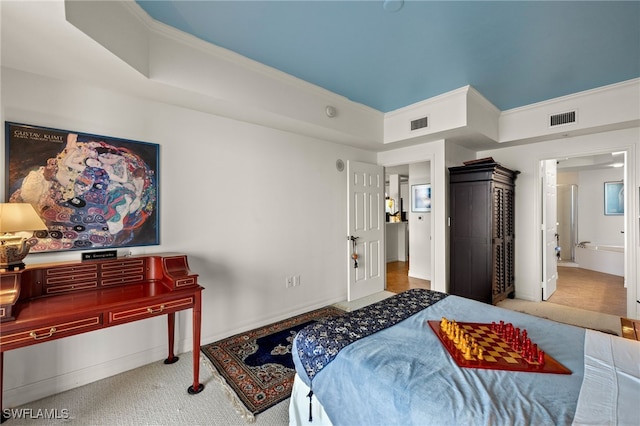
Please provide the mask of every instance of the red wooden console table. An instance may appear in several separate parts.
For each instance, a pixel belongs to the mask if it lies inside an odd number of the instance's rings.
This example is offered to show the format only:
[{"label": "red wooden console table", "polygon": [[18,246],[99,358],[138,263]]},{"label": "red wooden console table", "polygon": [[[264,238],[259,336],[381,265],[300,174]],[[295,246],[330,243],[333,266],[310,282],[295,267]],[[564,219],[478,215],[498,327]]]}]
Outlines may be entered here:
[{"label": "red wooden console table", "polygon": [[186,256],[181,254],[159,254],[114,259],[77,262],[64,262],[32,265],[20,270],[0,270],[0,409],[4,408],[2,404],[2,377],[4,352],[10,350],[113,326],[166,314],[168,319],[168,356],[164,363],[169,364],[177,361],[178,357],[174,355],[174,330],[175,312],[192,308],[193,320],[193,384],[187,388],[190,394],[200,393],[205,386],[199,382],[199,360],[201,329],[201,292],[203,288],[197,284],[197,275],[190,272]]}]

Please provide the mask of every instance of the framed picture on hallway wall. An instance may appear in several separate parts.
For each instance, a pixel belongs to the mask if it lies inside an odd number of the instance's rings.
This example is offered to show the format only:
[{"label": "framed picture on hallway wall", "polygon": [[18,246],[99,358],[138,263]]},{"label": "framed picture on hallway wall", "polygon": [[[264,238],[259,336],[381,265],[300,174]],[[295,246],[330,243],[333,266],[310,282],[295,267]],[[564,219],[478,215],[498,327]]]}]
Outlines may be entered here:
[{"label": "framed picture on hallway wall", "polygon": [[49,229],[45,231],[36,231],[30,241],[32,253],[155,245],[159,244],[158,180],[159,170],[159,145],[72,131],[5,122],[6,153],[5,186],[6,202],[31,203]]},{"label": "framed picture on hallway wall", "polygon": [[416,185],[412,185],[411,188],[412,212],[431,212],[431,184],[418,184]]},{"label": "framed picture on hallway wall", "polygon": [[624,182],[604,182],[604,203],[605,215],[624,215]]}]

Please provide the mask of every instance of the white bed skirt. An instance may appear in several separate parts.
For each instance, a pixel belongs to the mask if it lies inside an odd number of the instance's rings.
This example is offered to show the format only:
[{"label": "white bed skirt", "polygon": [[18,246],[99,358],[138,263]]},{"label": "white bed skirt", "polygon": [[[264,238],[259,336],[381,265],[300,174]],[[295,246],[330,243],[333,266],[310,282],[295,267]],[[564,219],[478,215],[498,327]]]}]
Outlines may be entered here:
[{"label": "white bed skirt", "polygon": [[306,396],[309,394],[310,388],[295,374],[290,401],[289,412],[289,426],[333,426],[319,401],[315,396],[312,399],[312,417],[313,421],[309,423],[309,398]]}]

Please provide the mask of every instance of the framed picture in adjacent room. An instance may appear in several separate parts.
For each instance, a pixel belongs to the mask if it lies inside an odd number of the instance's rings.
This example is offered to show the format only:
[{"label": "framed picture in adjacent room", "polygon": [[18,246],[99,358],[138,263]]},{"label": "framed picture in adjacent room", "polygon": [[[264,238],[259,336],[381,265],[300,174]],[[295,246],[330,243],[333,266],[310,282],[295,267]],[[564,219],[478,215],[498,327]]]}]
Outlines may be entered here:
[{"label": "framed picture in adjacent room", "polygon": [[604,182],[604,215],[624,215],[624,182]]},{"label": "framed picture in adjacent room", "polygon": [[419,184],[411,186],[411,201],[412,199],[411,210],[413,212],[431,212],[431,184]]},{"label": "framed picture in adjacent room", "polygon": [[73,131],[5,122],[6,151],[5,177],[6,201],[32,204],[49,229],[45,231],[36,231],[31,242],[30,253],[155,245],[159,244],[158,180],[159,172],[159,145],[150,143],[96,135]]}]

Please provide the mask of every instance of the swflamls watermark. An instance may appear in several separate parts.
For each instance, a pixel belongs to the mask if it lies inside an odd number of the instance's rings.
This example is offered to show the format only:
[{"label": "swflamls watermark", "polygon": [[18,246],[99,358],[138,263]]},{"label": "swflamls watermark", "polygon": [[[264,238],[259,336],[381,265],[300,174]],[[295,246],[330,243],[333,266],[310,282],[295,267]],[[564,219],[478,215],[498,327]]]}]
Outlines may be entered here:
[{"label": "swflamls watermark", "polygon": [[6,408],[2,410],[2,416],[6,419],[44,419],[49,420],[70,419],[70,414],[69,409],[44,409],[22,408]]}]

